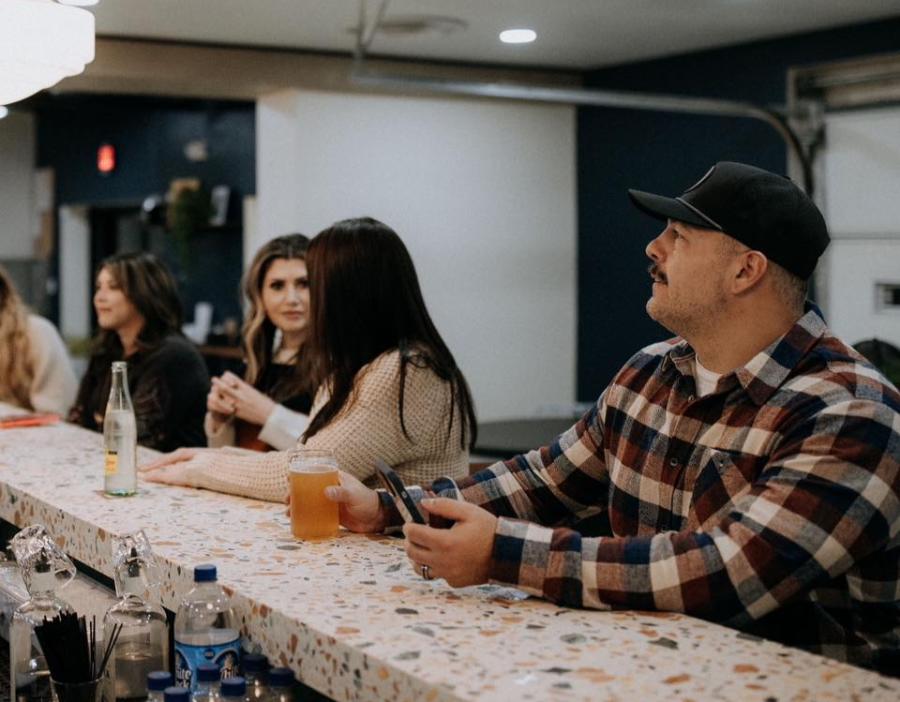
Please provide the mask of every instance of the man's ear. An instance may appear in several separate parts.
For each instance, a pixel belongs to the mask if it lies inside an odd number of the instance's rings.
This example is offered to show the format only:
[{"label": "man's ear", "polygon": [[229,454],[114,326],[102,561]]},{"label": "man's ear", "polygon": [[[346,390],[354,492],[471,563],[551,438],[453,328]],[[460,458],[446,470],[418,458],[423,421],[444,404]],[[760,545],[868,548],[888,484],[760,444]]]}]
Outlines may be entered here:
[{"label": "man's ear", "polygon": [[736,294],[742,294],[756,287],[764,277],[768,267],[768,258],[759,251],[751,250],[739,255],[735,261],[736,271],[731,280],[732,292]]}]

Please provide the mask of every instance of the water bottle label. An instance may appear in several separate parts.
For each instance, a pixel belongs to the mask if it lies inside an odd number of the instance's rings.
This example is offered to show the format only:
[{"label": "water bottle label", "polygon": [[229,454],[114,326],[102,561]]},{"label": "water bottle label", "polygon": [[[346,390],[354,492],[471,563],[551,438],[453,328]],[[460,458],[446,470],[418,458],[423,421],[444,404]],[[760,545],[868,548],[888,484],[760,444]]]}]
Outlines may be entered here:
[{"label": "water bottle label", "polygon": [[118,453],[115,451],[107,450],[105,456],[105,475],[108,476],[116,475],[118,471]]},{"label": "water bottle label", "polygon": [[175,685],[185,687],[196,688],[196,672],[199,665],[206,663],[217,663],[220,667],[221,679],[227,679],[236,675],[239,661],[239,639],[235,639],[229,642],[210,646],[175,643]]}]

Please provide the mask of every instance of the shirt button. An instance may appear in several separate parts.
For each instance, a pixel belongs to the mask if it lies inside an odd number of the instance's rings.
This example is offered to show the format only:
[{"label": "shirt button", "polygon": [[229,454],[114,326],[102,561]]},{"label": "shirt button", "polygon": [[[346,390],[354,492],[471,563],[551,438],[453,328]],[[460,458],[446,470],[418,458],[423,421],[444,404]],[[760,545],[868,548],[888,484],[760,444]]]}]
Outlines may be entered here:
[{"label": "shirt button", "polygon": [[670,466],[674,467],[678,466],[680,462],[677,458],[671,458],[669,462]]},{"label": "shirt button", "polygon": [[688,402],[693,402],[695,398],[695,396],[693,395],[689,395],[688,398]]}]

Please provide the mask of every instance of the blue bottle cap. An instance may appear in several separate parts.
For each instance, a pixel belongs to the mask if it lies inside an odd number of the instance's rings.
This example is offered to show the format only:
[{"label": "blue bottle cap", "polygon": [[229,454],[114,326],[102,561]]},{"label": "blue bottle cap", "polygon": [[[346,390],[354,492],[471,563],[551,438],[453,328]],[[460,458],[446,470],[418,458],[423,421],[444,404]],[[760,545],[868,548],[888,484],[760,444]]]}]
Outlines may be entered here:
[{"label": "blue bottle cap", "polygon": [[173,684],[173,675],[167,671],[154,671],[147,674],[147,688],[151,691],[162,691]]},{"label": "blue bottle cap", "polygon": [[164,702],[189,702],[190,698],[190,689],[183,687],[176,687],[169,687],[164,690]]},{"label": "blue bottle cap", "polygon": [[292,687],[294,683],[294,677],[293,672],[291,669],[284,667],[278,667],[276,668],[272,668],[269,672],[269,683],[270,687]]},{"label": "blue bottle cap", "polygon": [[194,582],[215,582],[217,579],[217,570],[215,565],[211,564],[201,564],[194,567]]},{"label": "blue bottle cap", "polygon": [[203,663],[198,666],[197,671],[197,677],[200,682],[214,682],[219,680],[220,676],[220,669],[219,665],[212,663]]},{"label": "blue bottle cap", "polygon": [[245,673],[253,672],[254,673],[265,672],[268,667],[268,660],[265,655],[258,653],[252,653],[243,656],[241,660],[241,664]]},{"label": "blue bottle cap", "polygon": [[223,697],[243,697],[246,692],[246,687],[245,678],[238,676],[237,676],[223,680],[221,684],[221,693]]}]

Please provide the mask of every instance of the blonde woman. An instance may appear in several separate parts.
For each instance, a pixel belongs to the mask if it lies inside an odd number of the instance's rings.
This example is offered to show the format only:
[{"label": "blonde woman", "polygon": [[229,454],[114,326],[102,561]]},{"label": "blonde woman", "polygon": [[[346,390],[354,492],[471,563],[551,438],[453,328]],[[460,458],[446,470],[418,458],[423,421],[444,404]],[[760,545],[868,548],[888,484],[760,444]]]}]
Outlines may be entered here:
[{"label": "blonde woman", "polygon": [[243,378],[231,373],[213,379],[208,399],[205,426],[208,443],[211,447],[234,446],[262,451],[287,449],[294,446],[307,427],[312,400],[311,375],[307,356],[303,349],[307,333],[309,298],[308,279],[305,259],[309,241],[302,234],[292,234],[272,239],[257,252],[241,285],[249,307],[243,330],[243,344],[246,362]]},{"label": "blonde woman", "polygon": [[28,410],[65,414],[75,398],[77,383],[64,345],[54,325],[44,318],[28,313],[6,271],[0,266],[0,401],[16,405]]}]

